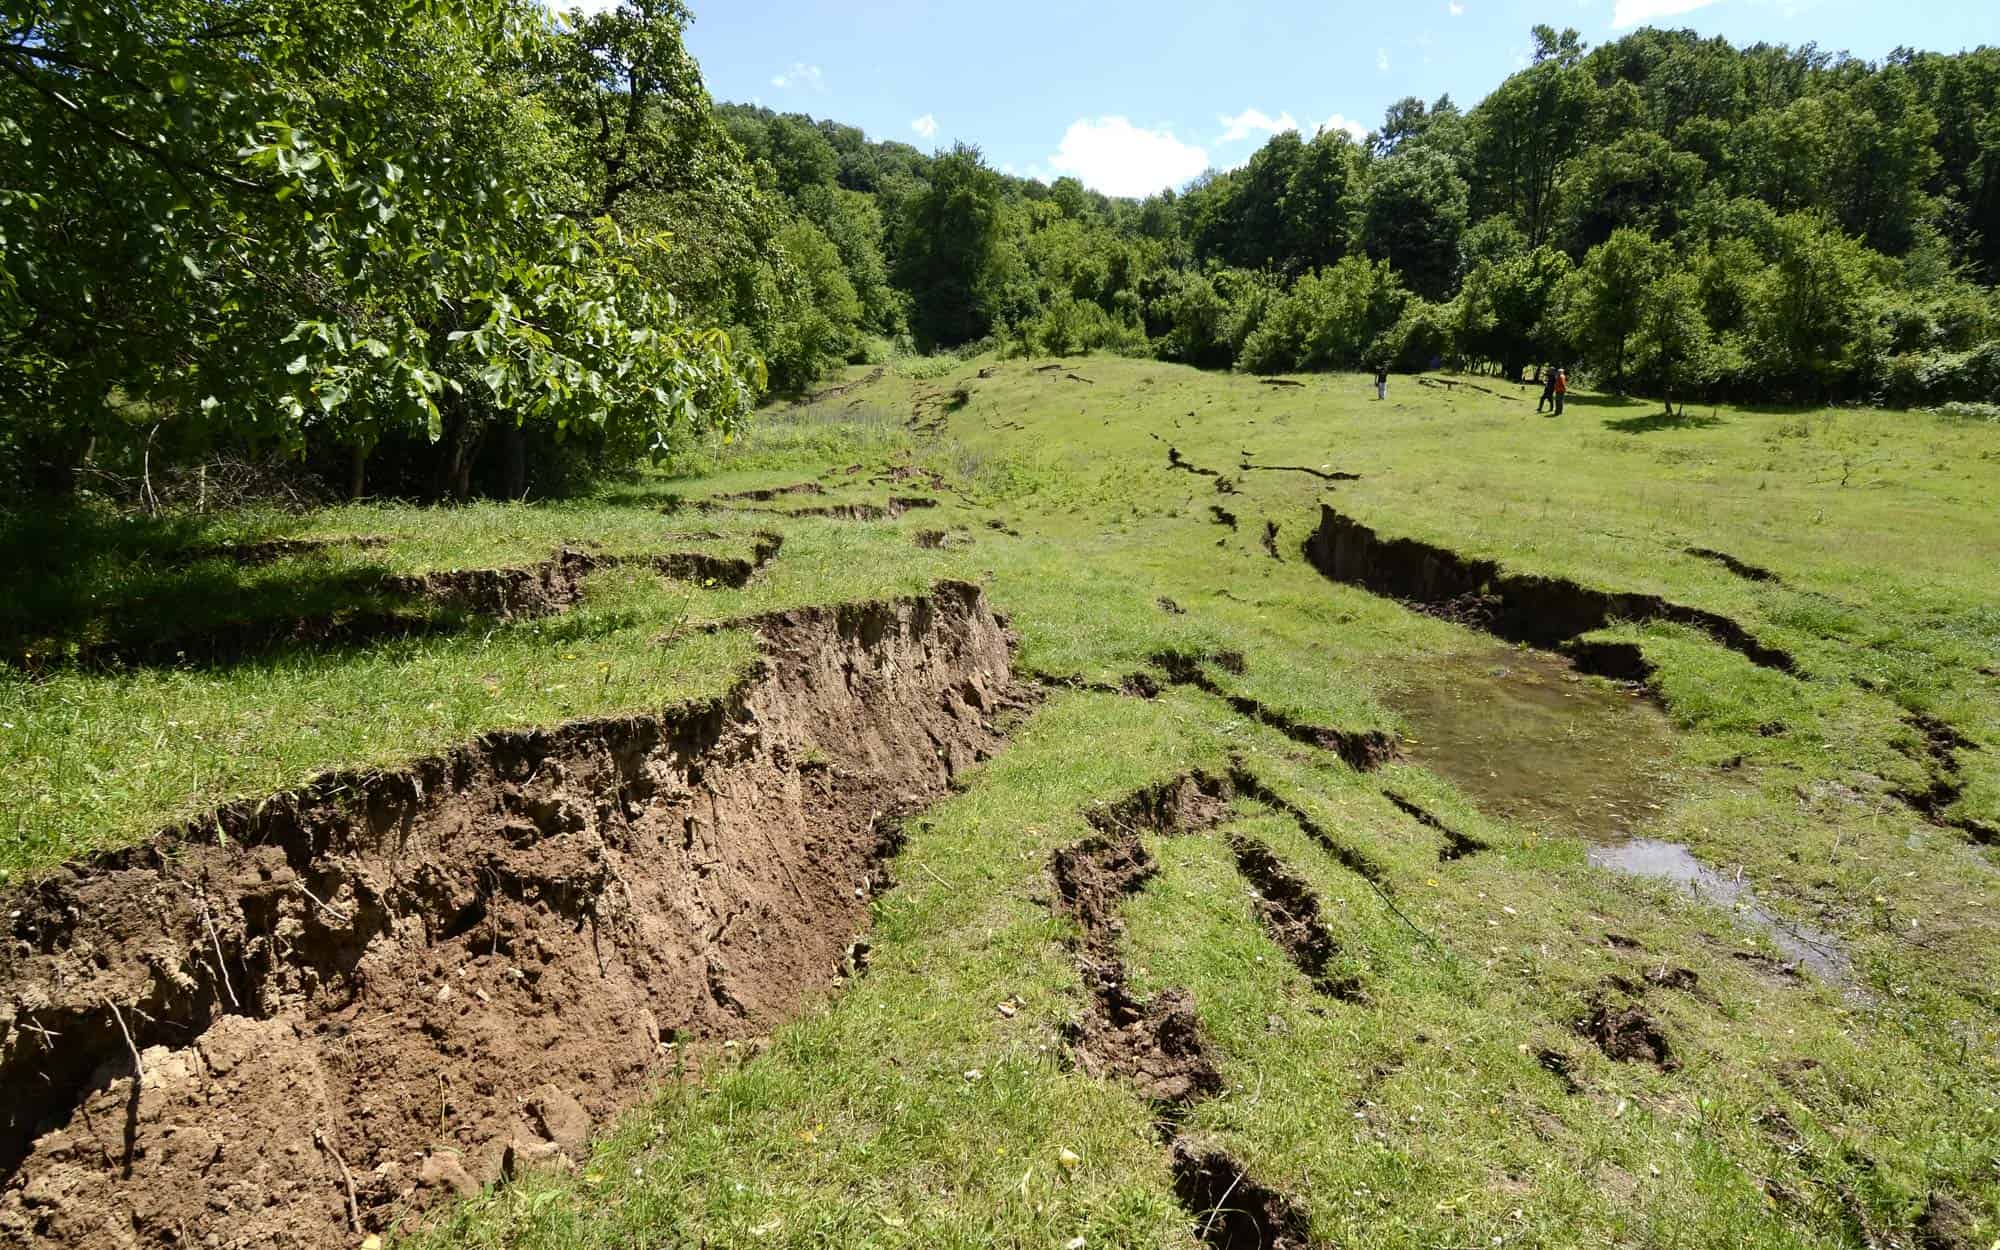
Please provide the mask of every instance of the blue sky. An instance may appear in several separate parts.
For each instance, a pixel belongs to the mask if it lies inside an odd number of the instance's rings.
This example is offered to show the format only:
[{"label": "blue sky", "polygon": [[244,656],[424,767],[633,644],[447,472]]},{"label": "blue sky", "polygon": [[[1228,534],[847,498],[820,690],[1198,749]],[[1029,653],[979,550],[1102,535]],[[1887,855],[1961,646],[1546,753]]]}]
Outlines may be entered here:
[{"label": "blue sky", "polygon": [[1003,0],[999,3],[924,3],[919,0],[691,0],[697,17],[687,36],[715,97],[836,119],[929,150],[959,139],[977,143],[996,167],[1046,180],[1068,173],[1107,193],[1133,195],[1185,182],[1208,167],[1232,168],[1281,126],[1371,128],[1394,99],[1448,93],[1468,107],[1524,61],[1533,23],[1575,26],[1592,47],[1643,24],[1684,26],[1737,41],[1809,42],[1875,59],[1901,44],[1950,51],[2000,40],[2000,0],[1243,0]]}]

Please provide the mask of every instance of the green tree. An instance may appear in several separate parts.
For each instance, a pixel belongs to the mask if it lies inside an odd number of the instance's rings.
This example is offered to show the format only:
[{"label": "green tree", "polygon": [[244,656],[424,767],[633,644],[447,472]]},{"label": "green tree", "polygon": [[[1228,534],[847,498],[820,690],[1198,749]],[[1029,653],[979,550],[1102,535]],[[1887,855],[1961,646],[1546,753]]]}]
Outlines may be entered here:
[{"label": "green tree", "polygon": [[1583,48],[1574,29],[1558,33],[1548,26],[1536,26],[1534,64],[1507,79],[1473,111],[1475,180],[1479,185],[1481,210],[1506,212],[1533,246],[1548,240],[1555,219],[1556,193],[1565,164],[1583,144],[1591,115],[1595,85],[1580,64]]},{"label": "green tree", "polygon": [[1411,290],[1433,301],[1448,295],[1457,269],[1459,240],[1468,221],[1468,190],[1453,158],[1419,146],[1375,163],[1369,173],[1362,214],[1361,243],[1369,256],[1385,260],[1401,275]]},{"label": "green tree", "polygon": [[925,346],[952,346],[990,334],[1004,307],[1010,259],[1002,211],[1002,186],[976,147],[961,143],[932,163],[929,184],[906,204],[899,235],[896,275],[898,283],[909,294],[911,329]]},{"label": "green tree", "polygon": [[1667,249],[1634,230],[1617,230],[1604,244],[1592,250],[1569,280],[1565,301],[1568,333],[1593,367],[1607,374],[1613,390],[1624,390],[1633,340],[1643,321],[1647,295],[1668,258]]},{"label": "green tree", "polygon": [[1705,317],[1699,283],[1693,275],[1684,272],[1666,273],[1652,283],[1643,296],[1637,365],[1660,391],[1667,416],[1675,415],[1675,398],[1680,397],[1684,411],[1687,393],[1714,379],[1717,363],[1714,340]]},{"label": "green tree", "polygon": [[542,187],[563,184],[562,140],[548,110],[520,90],[520,75],[561,38],[535,8],[505,0],[413,5],[398,22],[311,0],[252,11],[223,0],[153,0],[138,10],[39,2],[17,9],[0,49],[0,187],[0,318],[0,421],[58,410],[74,428],[117,418],[113,399],[139,402],[162,423],[208,422],[295,448],[322,436],[364,449],[389,429],[417,429],[444,443],[441,484],[463,496],[479,438],[497,422],[612,435],[662,454],[693,430],[737,419],[754,387],[721,334],[688,324],[652,273],[665,241],[557,212]]}]

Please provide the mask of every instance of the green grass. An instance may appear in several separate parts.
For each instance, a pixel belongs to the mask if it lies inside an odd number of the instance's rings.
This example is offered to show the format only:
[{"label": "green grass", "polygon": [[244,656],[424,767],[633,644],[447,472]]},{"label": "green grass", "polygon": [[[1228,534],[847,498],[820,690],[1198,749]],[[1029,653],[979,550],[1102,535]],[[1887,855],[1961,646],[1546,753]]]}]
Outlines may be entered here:
[{"label": "green grass", "polygon": [[[720,688],[749,660],[748,638],[684,628],[776,607],[917,591],[944,575],[979,580],[1019,633],[1022,669],[1114,684],[1163,649],[1242,652],[1248,670],[1217,681],[1301,722],[1408,730],[1398,693],[1475,664],[1492,640],[1319,576],[1298,553],[1323,500],[1380,530],[1612,590],[1646,592],[1729,616],[1800,660],[1797,678],[1761,668],[1681,627],[1621,624],[1610,633],[1642,645],[1675,736],[1647,830],[1753,882],[1767,908],[1837,934],[1854,963],[1852,985],[1795,984],[1735,955],[1771,949],[1737,917],[1658,886],[1592,870],[1576,837],[1482,813],[1477,797],[1407,763],[1364,777],[1186,687],[1149,702],[1081,691],[1050,696],[962,792],[916,820],[875,913],[870,972],[757,1047],[709,1053],[618,1125],[573,1176],[537,1176],[468,1201],[427,1236],[433,1243],[527,1247],[656,1245],[1151,1246],[1191,1242],[1146,1105],[1069,1067],[1062,1030],[1083,1002],[1045,872],[1049,852],[1085,834],[1084,808],[1189,768],[1242,763],[1383,869],[1382,894],[1305,838],[1292,818],[1246,801],[1224,829],[1152,842],[1162,871],[1126,908],[1125,959],[1142,987],[1188,987],[1229,1089],[1193,1109],[1191,1124],[1303,1203],[1327,1245],[1862,1246],[1871,1228],[1904,1238],[1933,1188],[1975,1211],[1981,1246],[2000,1236],[2000,883],[1993,852],[1922,820],[1888,793],[1926,780],[1907,711],[1939,715],[1970,739],[1958,816],[2000,822],[2000,427],[1919,413],[1702,411],[1669,423],[1638,402],[1578,395],[1560,421],[1492,396],[1443,394],[1398,377],[1384,405],[1361,377],[1313,376],[1297,387],[1096,356],[1045,374],[1022,362],[937,365],[761,419],[745,436],[583,503],[438,511],[374,505],[175,529],[106,524],[84,544],[92,567],[8,621],[13,636],[134,628],[166,598],[287,604],[348,594],[342,574],[531,563],[567,540],[625,555],[691,547],[740,552],[759,528],[783,531],[783,553],[745,590],[673,584],[631,565],[595,574],[585,603],[565,617],[456,630],[369,650],[279,652],[227,667],[0,675],[0,865],[22,874],[332,766],[388,763],[491,728],[649,708]],[[1323,1001],[1258,926],[1223,839],[1254,834],[1311,883],[1367,1003]],[[1665,965],[1696,971],[1700,993],[1653,987],[1643,997],[1683,1060],[1676,1073],[1610,1060],[1569,1029],[1607,979]],[[841,502],[935,493],[942,506],[877,524],[661,507],[665,502],[816,478]],[[159,555],[191,544],[276,535],[385,535],[388,544],[237,571],[223,563],[167,569]],[[1386,803],[1387,786],[1492,849],[1440,864],[1437,836]],[[1749,582],[1684,549],[1711,546],[1781,574],[1782,584]],[[902,463],[943,474],[947,490],[867,480]],[[1359,472],[1354,483],[1236,467],[1250,460]],[[1567,1055],[1584,1092],[1569,1095],[1535,1057],[1541,1048]],[[1237,485],[1167,469],[1168,445]],[[919,550],[918,529],[949,529],[968,542]],[[945,426],[920,437],[904,421],[917,403]],[[923,398],[962,387],[971,400],[950,412]],[[1259,542],[1266,520],[1279,524],[1276,561]]]}]

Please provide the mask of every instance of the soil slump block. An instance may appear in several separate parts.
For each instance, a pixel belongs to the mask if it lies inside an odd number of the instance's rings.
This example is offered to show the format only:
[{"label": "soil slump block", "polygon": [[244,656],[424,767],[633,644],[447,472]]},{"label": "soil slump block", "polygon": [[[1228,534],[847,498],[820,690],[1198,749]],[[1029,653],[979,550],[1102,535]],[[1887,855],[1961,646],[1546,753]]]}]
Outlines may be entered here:
[{"label": "soil slump block", "polygon": [[758,621],[764,657],[726,697],[649,716],[492,735],[396,772],[333,775],[262,803],[231,806],[133,849],[101,856],[0,896],[0,1090],[0,1243],[66,1246],[335,1246],[501,1173],[503,1164],[568,1155],[673,1068],[665,1042],[761,1035],[833,982],[896,840],[893,817],[941,794],[955,775],[999,746],[992,719],[1011,683],[1008,637],[975,586],[945,582],[927,597],[776,614]]},{"label": "soil slump block", "polygon": [[[1507,572],[1495,561],[1470,558],[1411,538],[1382,538],[1373,529],[1322,504],[1320,525],[1304,543],[1304,557],[1327,577],[1403,601],[1515,642],[1546,649],[1560,649],[1582,635],[1621,621],[1667,620],[1699,630],[1760,666],[1795,674],[1797,665],[1788,653],[1760,642],[1735,621],[1710,611],[1673,603],[1649,594],[1606,592],[1559,578]],[[1588,647],[1572,649],[1579,666],[1597,671],[1610,654]],[[1631,655],[1618,653],[1620,671],[1603,674],[1629,679]]]}]

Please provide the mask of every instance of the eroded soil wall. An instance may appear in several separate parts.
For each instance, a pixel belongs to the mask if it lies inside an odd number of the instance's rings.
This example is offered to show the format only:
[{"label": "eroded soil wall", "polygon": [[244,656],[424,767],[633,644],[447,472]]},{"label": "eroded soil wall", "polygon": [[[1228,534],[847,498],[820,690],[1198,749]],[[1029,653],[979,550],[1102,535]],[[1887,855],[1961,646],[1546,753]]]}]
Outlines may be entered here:
[{"label": "eroded soil wall", "polygon": [[328,776],[296,792],[219,811],[133,849],[97,857],[0,897],[7,924],[0,971],[0,1242],[58,1245],[350,1246],[438,1198],[500,1176],[504,1162],[576,1154],[592,1131],[674,1069],[674,1043],[761,1035],[834,980],[882,878],[898,814],[939,796],[954,775],[998,747],[993,717],[1011,684],[1008,638],[975,586],[946,582],[928,597],[781,613],[757,622],[765,657],[726,698],[650,716],[493,735],[397,772]]}]

